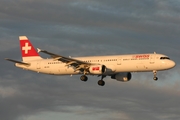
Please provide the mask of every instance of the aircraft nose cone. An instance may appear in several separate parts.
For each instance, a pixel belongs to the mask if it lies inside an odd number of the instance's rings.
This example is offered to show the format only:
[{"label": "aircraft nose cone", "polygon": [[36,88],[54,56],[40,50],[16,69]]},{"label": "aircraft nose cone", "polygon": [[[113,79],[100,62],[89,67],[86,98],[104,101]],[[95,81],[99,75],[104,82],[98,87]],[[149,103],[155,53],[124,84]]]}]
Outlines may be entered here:
[{"label": "aircraft nose cone", "polygon": [[171,68],[175,67],[176,63],[173,61],[172,60],[169,64]]}]

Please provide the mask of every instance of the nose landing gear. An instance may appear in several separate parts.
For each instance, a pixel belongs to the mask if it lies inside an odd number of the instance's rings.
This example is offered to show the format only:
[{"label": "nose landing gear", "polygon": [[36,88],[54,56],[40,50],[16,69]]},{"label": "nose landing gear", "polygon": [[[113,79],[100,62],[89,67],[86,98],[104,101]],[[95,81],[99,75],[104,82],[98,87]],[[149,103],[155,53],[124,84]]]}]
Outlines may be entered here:
[{"label": "nose landing gear", "polygon": [[156,82],[158,80],[157,73],[157,71],[155,70],[153,71],[154,77],[153,78]]}]

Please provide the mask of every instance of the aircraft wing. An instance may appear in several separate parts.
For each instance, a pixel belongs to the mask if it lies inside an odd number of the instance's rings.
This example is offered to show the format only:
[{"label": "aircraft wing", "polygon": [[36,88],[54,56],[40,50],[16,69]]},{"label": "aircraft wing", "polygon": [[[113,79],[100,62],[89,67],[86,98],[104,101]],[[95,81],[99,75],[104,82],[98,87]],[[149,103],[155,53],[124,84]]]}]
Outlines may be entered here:
[{"label": "aircraft wing", "polygon": [[66,63],[67,67],[68,66],[74,67],[75,71],[79,70],[79,71],[83,72],[87,70],[90,66],[90,65],[94,65],[91,63],[90,63],[79,60],[67,57],[66,57],[52,53],[45,50],[42,50],[38,48],[38,52],[42,52],[45,53],[49,55],[53,58],[55,59],[53,60],[58,60],[64,63]]}]

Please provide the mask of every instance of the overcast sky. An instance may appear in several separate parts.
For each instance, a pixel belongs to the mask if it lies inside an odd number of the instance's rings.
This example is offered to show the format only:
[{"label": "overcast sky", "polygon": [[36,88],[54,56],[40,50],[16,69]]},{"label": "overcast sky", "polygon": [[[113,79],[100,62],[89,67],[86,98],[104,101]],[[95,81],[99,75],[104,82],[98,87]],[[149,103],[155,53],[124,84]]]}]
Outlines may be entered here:
[{"label": "overcast sky", "polygon": [[[0,120],[69,120],[74,119],[81,120],[180,120],[180,115],[180,47],[180,0],[50,0],[0,0],[0,92]],[[158,72],[159,81],[153,81],[153,73],[132,73],[133,77],[131,81],[124,83],[113,80],[108,77],[105,78],[106,84],[104,87],[97,86],[97,82],[100,78],[91,75],[86,83],[79,80],[79,76],[53,76],[27,71],[14,67],[13,63],[4,60],[4,58],[9,58],[21,60],[18,36],[26,35],[35,46],[65,56],[86,56],[140,53],[151,53],[155,52],[167,55],[176,62],[176,67],[170,70]],[[50,57],[43,54],[40,54],[44,57]]]}]

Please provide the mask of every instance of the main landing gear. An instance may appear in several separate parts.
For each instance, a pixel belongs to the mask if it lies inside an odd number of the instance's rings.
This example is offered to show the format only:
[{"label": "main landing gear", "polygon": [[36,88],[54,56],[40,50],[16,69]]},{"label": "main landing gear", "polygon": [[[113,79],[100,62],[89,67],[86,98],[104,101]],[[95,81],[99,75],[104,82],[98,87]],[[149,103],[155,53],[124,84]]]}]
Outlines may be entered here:
[{"label": "main landing gear", "polygon": [[100,86],[104,86],[105,84],[104,80],[102,79],[106,77],[107,76],[103,75],[101,76],[101,80],[98,81],[98,85]]},{"label": "main landing gear", "polygon": [[156,82],[158,80],[157,73],[157,71],[155,70],[153,71],[154,77],[153,78]]},{"label": "main landing gear", "polygon": [[88,79],[89,78],[85,75],[83,75],[80,77],[81,81],[82,81],[86,82]]},{"label": "main landing gear", "polygon": [[[98,85],[100,86],[104,86],[105,84],[104,80],[102,79],[105,78],[107,76],[103,75],[101,76],[101,80],[98,81]],[[80,78],[80,80],[85,82],[89,79],[88,78],[86,75],[82,75]]]}]

